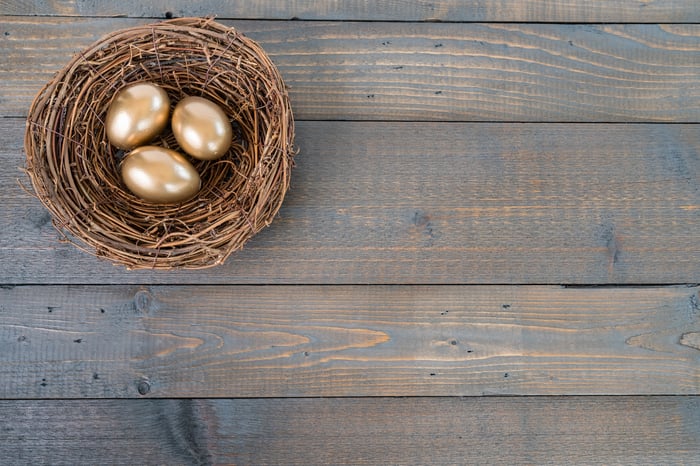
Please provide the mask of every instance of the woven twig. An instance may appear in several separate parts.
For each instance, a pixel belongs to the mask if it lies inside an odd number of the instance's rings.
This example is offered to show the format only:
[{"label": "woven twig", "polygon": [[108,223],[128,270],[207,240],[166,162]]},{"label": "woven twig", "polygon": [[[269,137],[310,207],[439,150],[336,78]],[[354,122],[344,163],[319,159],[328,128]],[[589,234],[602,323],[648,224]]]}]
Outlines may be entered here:
[{"label": "woven twig", "polygon": [[[52,214],[54,226],[70,241],[82,249],[128,268],[204,268],[219,264],[274,219],[288,190],[294,154],[294,123],[286,89],[277,69],[259,45],[232,28],[223,26],[209,18],[180,18],[118,31],[108,35],[79,54],[38,93],[30,109],[25,137],[28,173],[36,195]],[[139,81],[155,82],[166,90],[173,105],[188,95],[201,96],[218,103],[231,119],[235,134],[233,146],[224,157],[215,161],[192,161],[202,180],[202,189],[194,199],[175,205],[159,205],[146,202],[130,193],[121,180],[119,165],[124,154],[107,142],[103,123],[108,107],[116,92],[125,85]],[[179,146],[168,128],[155,144],[180,151]]]}]

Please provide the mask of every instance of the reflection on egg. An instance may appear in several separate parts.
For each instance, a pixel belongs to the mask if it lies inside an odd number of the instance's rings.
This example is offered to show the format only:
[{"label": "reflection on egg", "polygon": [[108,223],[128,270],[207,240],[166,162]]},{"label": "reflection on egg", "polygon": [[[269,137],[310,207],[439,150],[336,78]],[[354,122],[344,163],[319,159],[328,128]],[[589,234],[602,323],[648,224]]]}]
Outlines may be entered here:
[{"label": "reflection on egg", "polygon": [[172,150],[156,146],[141,146],[130,152],[121,164],[122,177],[127,187],[135,194],[145,200],[156,203],[174,203],[184,201],[195,195],[201,187],[201,181],[197,172],[190,162],[182,155]]},{"label": "reflection on egg", "polygon": [[170,107],[170,102],[166,92],[160,87],[150,82],[140,82],[130,85],[119,91],[110,105],[105,122],[107,137],[111,144],[121,149],[128,150],[150,141],[164,129],[168,122]]},{"label": "reflection on egg", "polygon": [[191,96],[185,98],[178,103],[173,112],[171,124],[174,136],[182,149],[193,157],[204,160],[214,160],[224,155],[231,146],[232,138],[232,128],[229,120],[223,110],[216,104],[206,99],[199,97]]}]

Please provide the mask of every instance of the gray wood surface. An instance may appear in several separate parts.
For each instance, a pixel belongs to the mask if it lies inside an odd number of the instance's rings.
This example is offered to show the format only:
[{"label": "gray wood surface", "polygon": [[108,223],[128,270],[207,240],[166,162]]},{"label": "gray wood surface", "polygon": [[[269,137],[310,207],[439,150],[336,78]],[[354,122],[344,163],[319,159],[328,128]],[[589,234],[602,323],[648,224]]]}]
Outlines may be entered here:
[{"label": "gray wood surface", "polygon": [[[312,1],[152,1],[0,0],[0,464],[700,464],[700,125],[700,10],[695,0],[574,0]],[[222,267],[198,272],[127,272],[61,243],[46,211],[22,186],[24,116],[37,90],[77,52],[110,31],[168,16],[215,14],[262,44],[290,86],[300,150],[290,192],[278,219]]]},{"label": "gray wood surface", "polygon": [[[259,42],[279,67],[289,88],[296,119],[333,120],[420,120],[453,121],[700,122],[700,25],[592,25],[385,23],[226,21]],[[0,93],[3,99],[3,116],[23,116],[40,87],[76,53],[108,32],[148,21],[143,19],[95,18],[4,17],[0,19]]]},{"label": "gray wood surface", "polygon": [[196,1],[176,0],[155,0],[146,2],[130,0],[116,2],[107,0],[88,1],[44,0],[0,0],[0,14],[19,15],[102,16],[140,16],[160,18],[172,15],[179,16],[198,16],[215,15],[219,18],[336,20],[389,21],[482,21],[503,22],[507,21],[524,22],[622,22],[645,23],[665,22],[684,23],[700,21],[700,10],[694,0],[512,0],[506,2],[499,0],[449,0],[430,2],[419,0],[364,1],[360,0],[327,1],[305,0],[280,1],[276,0],[240,0],[236,1],[200,0]]},{"label": "gray wood surface", "polygon": [[693,125],[485,124],[377,122],[299,122],[296,135],[300,150],[290,192],[276,221],[221,267],[197,272],[127,272],[60,242],[44,207],[19,186],[17,179],[27,181],[18,168],[24,165],[21,135],[25,127],[22,119],[0,119],[0,216],[5,224],[0,232],[0,283],[375,283],[514,283],[634,284],[693,283],[700,281],[700,242],[696,241],[700,230],[700,158],[700,127]]},{"label": "gray wood surface", "polygon": [[413,286],[199,286],[156,287],[98,286],[25,286],[0,288],[0,381],[0,398],[227,397],[543,395],[548,394],[696,394],[700,393],[700,300],[697,287],[610,288]]},{"label": "gray wood surface", "polygon": [[26,464],[92,464],[99,458],[99,464],[231,464],[248,465],[279,464],[291,465],[438,464],[607,464],[697,464],[700,457],[700,399],[696,397],[503,397],[499,398],[427,398],[175,400],[108,401],[34,401],[0,402],[0,456]]}]

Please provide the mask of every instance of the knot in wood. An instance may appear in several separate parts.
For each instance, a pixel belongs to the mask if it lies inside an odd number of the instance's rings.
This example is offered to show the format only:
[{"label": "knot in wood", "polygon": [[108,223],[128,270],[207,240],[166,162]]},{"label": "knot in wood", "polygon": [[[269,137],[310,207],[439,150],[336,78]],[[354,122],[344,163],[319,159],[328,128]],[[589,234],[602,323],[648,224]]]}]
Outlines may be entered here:
[{"label": "knot in wood", "polygon": [[134,299],[134,306],[137,312],[142,313],[147,313],[150,311],[152,300],[152,295],[146,290],[140,290],[135,293]]},{"label": "knot in wood", "polygon": [[146,380],[142,380],[138,382],[137,386],[137,390],[139,394],[143,396],[144,395],[148,394],[150,391],[150,383]]}]

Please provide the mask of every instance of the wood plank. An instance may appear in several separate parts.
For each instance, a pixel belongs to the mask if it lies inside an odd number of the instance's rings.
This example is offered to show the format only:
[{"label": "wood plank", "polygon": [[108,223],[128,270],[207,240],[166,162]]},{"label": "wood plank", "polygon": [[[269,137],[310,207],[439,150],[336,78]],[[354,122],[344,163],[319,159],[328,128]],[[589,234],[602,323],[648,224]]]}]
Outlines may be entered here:
[{"label": "wood plank", "polygon": [[[260,42],[277,65],[288,85],[296,117],[303,120],[522,121],[628,122],[633,121],[700,122],[700,25],[581,25],[298,22],[292,21],[226,21]],[[74,54],[107,32],[148,21],[120,18],[89,18],[5,17],[0,20],[0,94],[2,98],[2,116],[24,116],[34,95]]]},{"label": "wood plank", "polygon": [[700,400],[696,397],[528,397],[524,398],[479,398],[279,399],[98,401],[0,401],[0,455],[29,464],[74,464],[78,463],[125,464],[283,464],[287,465],[344,464],[362,465],[376,464],[696,464],[700,453]]},{"label": "wood plank", "polygon": [[651,284],[696,283],[700,275],[700,206],[700,125],[445,124],[435,123],[299,122],[297,142],[301,150],[292,179],[292,186],[278,219],[221,267],[195,272],[126,272],[59,242],[47,211],[17,184],[24,158],[22,147],[23,119],[0,119],[0,264],[0,283],[296,283],[307,284],[496,283]]},{"label": "wood plank", "polygon": [[482,286],[201,286],[25,286],[0,288],[0,398],[247,397],[373,396],[569,395],[588,394],[700,394],[700,300],[697,287],[589,288]]},{"label": "wood plank", "polygon": [[234,2],[207,0],[194,2],[182,0],[157,0],[146,2],[127,0],[116,2],[102,0],[88,2],[72,0],[0,0],[0,14],[16,15],[121,16],[161,18],[168,16],[198,16],[215,15],[219,18],[260,19],[344,20],[379,21],[518,22],[575,22],[687,23],[700,22],[700,11],[693,0],[658,0],[652,1],[626,0],[579,0],[575,2],[564,0],[512,0],[506,3],[501,0],[483,0],[476,2],[469,0],[442,0],[438,2],[415,0],[371,2],[356,0],[321,2],[313,0],[295,0],[282,2],[271,0],[241,0]]}]

